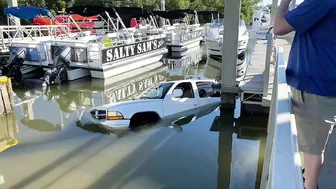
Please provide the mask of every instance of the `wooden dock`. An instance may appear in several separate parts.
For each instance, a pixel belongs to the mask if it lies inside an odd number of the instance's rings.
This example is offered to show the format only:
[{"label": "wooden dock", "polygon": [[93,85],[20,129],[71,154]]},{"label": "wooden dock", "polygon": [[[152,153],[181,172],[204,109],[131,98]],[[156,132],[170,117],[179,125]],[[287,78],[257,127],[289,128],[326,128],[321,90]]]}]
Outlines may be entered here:
[{"label": "wooden dock", "polygon": [[[273,54],[267,60],[267,40],[256,40],[254,46],[249,64],[247,68],[246,74],[244,78],[240,84],[241,92],[241,98],[243,104],[254,105],[269,108],[271,103],[276,64],[275,51],[274,47],[268,50]],[[273,43],[273,45],[283,47],[285,56],[285,60],[287,60],[290,48],[290,44],[284,39],[276,39]]]}]

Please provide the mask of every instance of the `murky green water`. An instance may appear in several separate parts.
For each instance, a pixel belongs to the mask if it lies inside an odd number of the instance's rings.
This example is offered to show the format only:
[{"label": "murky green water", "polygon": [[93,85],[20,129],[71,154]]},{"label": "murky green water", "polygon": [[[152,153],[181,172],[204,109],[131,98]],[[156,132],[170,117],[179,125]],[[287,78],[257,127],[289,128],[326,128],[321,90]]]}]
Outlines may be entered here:
[{"label": "murky green water", "polygon": [[[180,128],[157,125],[143,127],[123,133],[108,133],[103,129],[87,122],[88,110],[92,107],[108,103],[131,99],[140,92],[159,82],[190,77],[204,77],[206,58],[200,47],[186,53],[182,58],[171,58],[164,61],[165,65],[157,64],[158,68],[154,70],[147,68],[105,81],[84,79],[52,87],[43,94],[40,82],[33,80],[15,88],[16,116],[1,117],[0,138],[0,169],[0,188],[23,189],[42,189],[46,188],[65,189],[87,188],[102,189],[213,189],[250,189],[259,188],[265,142],[267,117],[240,117],[234,126],[230,125],[226,126],[222,123],[230,119],[220,115],[220,110],[212,111],[189,123],[184,123]],[[239,117],[239,106],[236,110],[236,117]]]}]

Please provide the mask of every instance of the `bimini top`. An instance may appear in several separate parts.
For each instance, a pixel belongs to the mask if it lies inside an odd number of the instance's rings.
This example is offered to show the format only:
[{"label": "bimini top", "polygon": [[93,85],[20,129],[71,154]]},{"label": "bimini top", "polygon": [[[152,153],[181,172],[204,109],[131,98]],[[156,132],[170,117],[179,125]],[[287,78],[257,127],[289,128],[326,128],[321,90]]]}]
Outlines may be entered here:
[{"label": "bimini top", "polygon": [[87,17],[95,16],[104,13],[105,11],[108,12],[113,12],[113,9],[105,7],[97,6],[73,6],[75,7],[66,8],[66,12],[69,14],[76,14]]},{"label": "bimini top", "polygon": [[114,7],[114,8],[119,15],[123,18],[130,18],[132,17],[137,18],[141,17],[143,18],[147,18],[151,16],[150,12],[145,9],[137,7]]},{"label": "bimini top", "polygon": [[121,18],[140,17],[144,17],[146,18],[150,16],[149,12],[147,10],[137,7],[117,7],[109,8],[111,7],[92,6],[75,6],[73,7],[65,9],[68,14],[77,14],[82,16],[86,16],[86,17],[98,15],[106,12],[110,14],[111,17],[115,17],[114,13],[117,12]]},{"label": "bimini top", "polygon": [[18,7],[13,7],[5,8],[4,10],[4,14],[7,16],[13,16],[22,19],[32,19],[41,15],[47,16],[47,15],[51,14],[49,10],[44,8],[28,6],[16,6]]},{"label": "bimini top", "polygon": [[201,14],[201,16],[205,16],[219,13],[216,11],[197,11],[197,13],[200,17]]},{"label": "bimini top", "polygon": [[170,10],[170,12],[178,12],[188,14],[195,14],[195,11],[190,9],[179,9],[175,10]]},{"label": "bimini top", "polygon": [[166,19],[180,19],[185,17],[186,15],[187,14],[183,12],[171,11],[151,11],[153,14]]}]

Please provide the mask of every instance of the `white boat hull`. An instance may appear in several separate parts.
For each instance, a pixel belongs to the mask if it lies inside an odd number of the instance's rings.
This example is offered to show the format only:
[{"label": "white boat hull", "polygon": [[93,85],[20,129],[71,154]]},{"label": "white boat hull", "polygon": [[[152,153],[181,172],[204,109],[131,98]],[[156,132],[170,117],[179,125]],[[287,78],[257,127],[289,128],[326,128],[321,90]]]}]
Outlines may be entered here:
[{"label": "white boat hull", "polygon": [[[207,63],[204,70],[204,76],[211,79],[219,79],[221,76],[221,69],[222,65],[221,61],[218,61],[210,58],[207,62]],[[241,61],[237,61],[237,76],[236,80],[237,84],[239,84],[245,76],[247,68],[247,60],[246,58]]]},{"label": "white boat hull", "polygon": [[[219,39],[217,40],[206,39],[205,41],[207,46],[207,51],[210,56],[222,56],[222,44],[223,44]],[[248,36],[244,37],[241,39],[240,39],[237,46],[238,48],[237,50],[238,54],[246,50],[248,42]]]},{"label": "white boat hull", "polygon": [[201,37],[197,37],[199,38],[191,39],[191,40],[180,43],[172,44],[167,44],[167,47],[169,51],[176,52],[180,52],[185,51],[194,47],[199,46],[202,39],[204,38]]}]

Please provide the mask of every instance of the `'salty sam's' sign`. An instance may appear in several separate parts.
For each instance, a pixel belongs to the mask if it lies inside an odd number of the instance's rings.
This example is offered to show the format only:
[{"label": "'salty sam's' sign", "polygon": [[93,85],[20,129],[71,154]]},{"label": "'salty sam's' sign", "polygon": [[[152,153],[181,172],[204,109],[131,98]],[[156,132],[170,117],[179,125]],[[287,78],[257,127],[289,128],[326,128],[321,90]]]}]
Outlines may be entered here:
[{"label": "'salty sam's' sign", "polygon": [[102,50],[102,63],[106,63],[114,61],[133,56],[141,54],[163,48],[167,47],[166,46],[165,38],[158,38],[160,39],[156,39],[129,44],[109,48],[105,49]]}]

